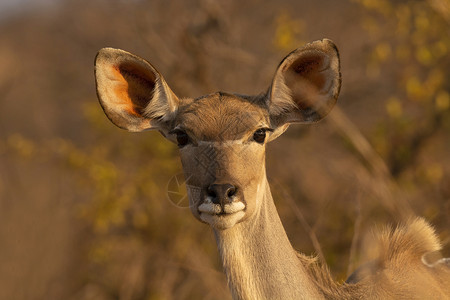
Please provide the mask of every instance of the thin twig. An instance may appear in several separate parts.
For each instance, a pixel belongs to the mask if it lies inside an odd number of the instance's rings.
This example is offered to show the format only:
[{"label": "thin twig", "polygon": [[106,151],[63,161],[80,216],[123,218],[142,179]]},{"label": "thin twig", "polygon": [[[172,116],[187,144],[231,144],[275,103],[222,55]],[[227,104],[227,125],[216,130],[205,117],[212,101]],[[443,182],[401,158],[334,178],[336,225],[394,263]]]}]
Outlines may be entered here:
[{"label": "thin twig", "polygon": [[305,218],[295,201],[291,196],[286,190],[287,189],[281,189],[283,198],[287,201],[297,219],[298,219],[307,233],[319,258],[322,263],[325,263],[325,258],[319,242],[315,233],[315,232],[308,223]]},{"label": "thin twig", "polygon": [[361,205],[361,191],[359,190],[355,198],[356,203],[355,209],[356,213],[356,217],[354,227],[354,232],[350,249],[349,260],[347,272],[348,277],[354,269],[356,252],[356,248],[359,241],[360,240],[361,230],[362,218],[363,220]]},{"label": "thin twig", "polygon": [[371,145],[361,132],[345,114],[339,107],[335,107],[333,113],[330,114],[329,119],[341,133],[341,134],[349,139],[353,146],[364,159],[370,167],[371,177],[366,186],[376,195],[378,196],[381,202],[390,213],[404,220],[414,215],[413,209],[412,208],[405,197],[403,197],[399,187],[393,179],[387,166],[384,161]]}]

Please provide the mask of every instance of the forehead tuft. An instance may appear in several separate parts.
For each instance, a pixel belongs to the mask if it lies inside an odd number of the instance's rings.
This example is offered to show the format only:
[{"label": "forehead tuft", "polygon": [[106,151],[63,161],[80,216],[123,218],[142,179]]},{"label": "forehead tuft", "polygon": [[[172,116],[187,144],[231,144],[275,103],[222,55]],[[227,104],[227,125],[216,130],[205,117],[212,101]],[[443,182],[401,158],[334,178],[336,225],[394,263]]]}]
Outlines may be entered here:
[{"label": "forehead tuft", "polygon": [[269,125],[269,119],[267,111],[261,104],[260,98],[245,98],[235,95],[218,92],[198,98],[180,107],[176,121],[176,125],[182,127],[194,135],[196,139],[206,141],[215,141],[236,140],[244,137],[259,127]]}]

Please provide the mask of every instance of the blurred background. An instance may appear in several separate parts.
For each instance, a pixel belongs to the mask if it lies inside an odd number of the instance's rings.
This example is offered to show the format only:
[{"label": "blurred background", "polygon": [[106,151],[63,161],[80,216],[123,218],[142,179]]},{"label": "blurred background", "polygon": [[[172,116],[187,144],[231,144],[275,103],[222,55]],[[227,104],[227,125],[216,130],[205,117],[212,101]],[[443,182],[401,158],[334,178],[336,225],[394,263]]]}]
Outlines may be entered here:
[{"label": "blurred background", "polygon": [[[267,163],[269,180],[279,212],[294,247],[304,253],[318,256],[328,264],[336,280],[342,281],[366,258],[364,249],[370,244],[371,228],[402,221],[413,215],[423,216],[434,225],[444,245],[443,255],[450,256],[450,0],[374,0],[333,1],[329,0],[238,1],[188,0],[171,1],[118,0],[1,0],[0,5],[0,299],[230,299],[211,229],[193,218],[189,210],[168,195],[171,179],[182,171],[176,146],[166,141],[157,132],[127,133],[113,126],[103,114],[96,97],[93,70],[94,57],[99,49],[107,46],[125,49],[150,61],[158,68],[176,94],[182,97],[195,97],[218,90],[255,95],[267,89],[278,64],[287,53],[307,42],[326,37],[337,43],[341,55],[343,83],[337,108],[321,123],[308,126],[292,126],[284,135],[268,146]],[[185,190],[175,188],[181,198]]]}]

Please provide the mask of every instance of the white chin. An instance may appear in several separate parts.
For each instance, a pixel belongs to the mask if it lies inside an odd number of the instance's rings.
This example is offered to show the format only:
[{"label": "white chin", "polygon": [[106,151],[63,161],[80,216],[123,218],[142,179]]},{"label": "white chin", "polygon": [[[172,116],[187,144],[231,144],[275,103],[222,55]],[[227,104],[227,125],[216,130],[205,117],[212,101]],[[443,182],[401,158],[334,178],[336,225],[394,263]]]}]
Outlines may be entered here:
[{"label": "white chin", "polygon": [[205,222],[209,224],[214,228],[216,229],[223,230],[228,229],[232,227],[236,224],[244,217],[245,213],[244,211],[237,211],[239,212],[228,214],[220,214],[222,215],[212,214],[202,213],[200,214],[200,218]]}]

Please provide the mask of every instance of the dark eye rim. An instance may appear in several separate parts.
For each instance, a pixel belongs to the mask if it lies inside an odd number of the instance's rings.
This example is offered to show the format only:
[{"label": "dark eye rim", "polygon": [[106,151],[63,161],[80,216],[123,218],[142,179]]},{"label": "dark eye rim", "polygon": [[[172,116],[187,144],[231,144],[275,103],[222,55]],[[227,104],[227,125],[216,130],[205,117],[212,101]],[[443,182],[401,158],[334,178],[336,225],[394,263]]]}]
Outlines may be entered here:
[{"label": "dark eye rim", "polygon": [[179,147],[182,147],[188,144],[190,141],[189,135],[187,134],[185,130],[178,128],[173,130],[172,130],[168,133],[171,134],[176,134],[176,136],[177,142]]}]

